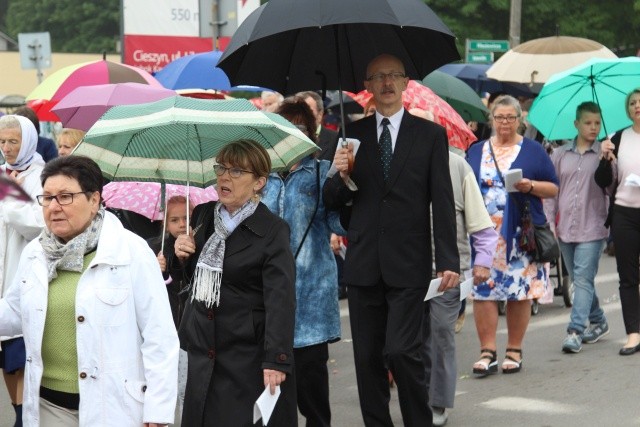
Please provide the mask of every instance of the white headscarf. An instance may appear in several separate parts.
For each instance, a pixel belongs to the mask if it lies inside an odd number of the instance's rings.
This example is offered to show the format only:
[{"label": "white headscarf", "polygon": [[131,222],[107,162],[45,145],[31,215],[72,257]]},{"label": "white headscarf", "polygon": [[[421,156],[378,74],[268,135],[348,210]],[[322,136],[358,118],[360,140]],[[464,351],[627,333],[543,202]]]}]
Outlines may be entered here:
[{"label": "white headscarf", "polygon": [[21,131],[21,145],[19,153],[14,164],[6,163],[6,168],[10,170],[25,170],[35,161],[43,158],[36,151],[38,139],[38,135],[35,127],[31,121],[26,117],[15,115],[10,115],[7,117],[13,117],[20,123]]}]

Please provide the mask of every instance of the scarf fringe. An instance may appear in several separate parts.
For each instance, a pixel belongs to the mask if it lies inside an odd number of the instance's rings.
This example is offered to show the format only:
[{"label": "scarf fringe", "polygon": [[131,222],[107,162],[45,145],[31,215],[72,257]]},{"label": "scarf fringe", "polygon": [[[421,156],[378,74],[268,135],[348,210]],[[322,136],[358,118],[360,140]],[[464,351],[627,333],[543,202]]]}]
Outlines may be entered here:
[{"label": "scarf fringe", "polygon": [[207,308],[211,308],[215,302],[216,306],[219,306],[220,300],[220,294],[222,274],[222,269],[214,267],[213,268],[203,263],[198,263],[196,269],[193,280],[193,288],[191,301],[195,300],[204,303]]}]

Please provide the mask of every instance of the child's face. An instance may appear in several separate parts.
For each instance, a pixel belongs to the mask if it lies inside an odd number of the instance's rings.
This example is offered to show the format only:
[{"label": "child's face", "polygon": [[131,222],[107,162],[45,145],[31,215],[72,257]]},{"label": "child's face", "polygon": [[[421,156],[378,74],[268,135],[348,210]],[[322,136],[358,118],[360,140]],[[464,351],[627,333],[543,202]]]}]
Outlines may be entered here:
[{"label": "child's face", "polygon": [[588,142],[592,142],[596,140],[600,132],[601,126],[601,115],[598,113],[586,112],[582,112],[580,119],[575,121],[575,126],[578,131],[578,135],[583,139]]},{"label": "child's face", "polygon": [[168,206],[167,215],[167,220],[166,229],[175,239],[178,235],[186,233],[186,203],[173,203]]}]

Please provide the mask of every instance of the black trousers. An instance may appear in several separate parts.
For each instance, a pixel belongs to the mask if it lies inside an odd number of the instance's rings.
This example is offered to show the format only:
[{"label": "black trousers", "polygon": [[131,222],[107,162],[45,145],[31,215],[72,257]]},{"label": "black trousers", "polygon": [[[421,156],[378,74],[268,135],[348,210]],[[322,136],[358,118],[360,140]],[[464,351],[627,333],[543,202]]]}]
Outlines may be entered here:
[{"label": "black trousers", "polygon": [[306,427],[329,427],[331,424],[331,413],[329,399],[329,378],[327,365],[329,353],[328,352],[328,343],[314,345],[300,348],[294,348],[294,352],[298,406],[300,412],[306,419]]},{"label": "black trousers", "polygon": [[432,426],[432,414],[429,406],[428,390],[423,359],[420,349],[423,341],[423,321],[429,322],[428,309],[423,301],[427,288],[402,288],[390,287],[381,282],[374,286],[363,287],[350,285],[348,296],[350,321],[353,340],[354,356],[359,399],[364,422],[366,427],[393,426],[389,410],[390,395],[387,368],[391,371],[397,385],[399,401],[404,424],[408,427]]},{"label": "black trousers", "polygon": [[619,289],[624,323],[627,334],[640,332],[640,294],[639,290],[640,278],[639,270],[640,266],[640,209],[614,205],[614,211],[611,229],[615,250],[617,269],[619,276]]}]

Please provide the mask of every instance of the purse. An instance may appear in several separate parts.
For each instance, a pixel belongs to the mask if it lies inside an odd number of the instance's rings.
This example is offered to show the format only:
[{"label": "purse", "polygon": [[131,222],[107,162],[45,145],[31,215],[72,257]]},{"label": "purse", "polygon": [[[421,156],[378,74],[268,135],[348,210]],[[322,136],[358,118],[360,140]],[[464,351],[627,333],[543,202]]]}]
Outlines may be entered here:
[{"label": "purse", "polygon": [[536,252],[534,257],[535,261],[545,263],[555,261],[560,257],[560,249],[557,240],[552,231],[548,222],[542,225],[534,225],[534,231],[536,248]]},{"label": "purse", "polygon": [[522,226],[522,231],[520,239],[520,248],[532,255],[535,261],[544,263],[554,261],[558,259],[560,255],[560,251],[558,243],[552,231],[548,222],[541,225],[532,224],[530,210],[530,203],[528,199],[523,207]]},{"label": "purse", "polygon": [[[530,206],[530,201],[527,199],[523,207],[521,207],[522,212],[521,221],[521,234],[519,242],[520,249],[533,256],[535,261],[544,263],[554,261],[558,259],[560,255],[560,248],[547,220],[543,225],[535,225],[532,220]],[[504,181],[493,151],[492,144],[488,141],[491,155],[496,167],[500,179],[504,186]]]}]

